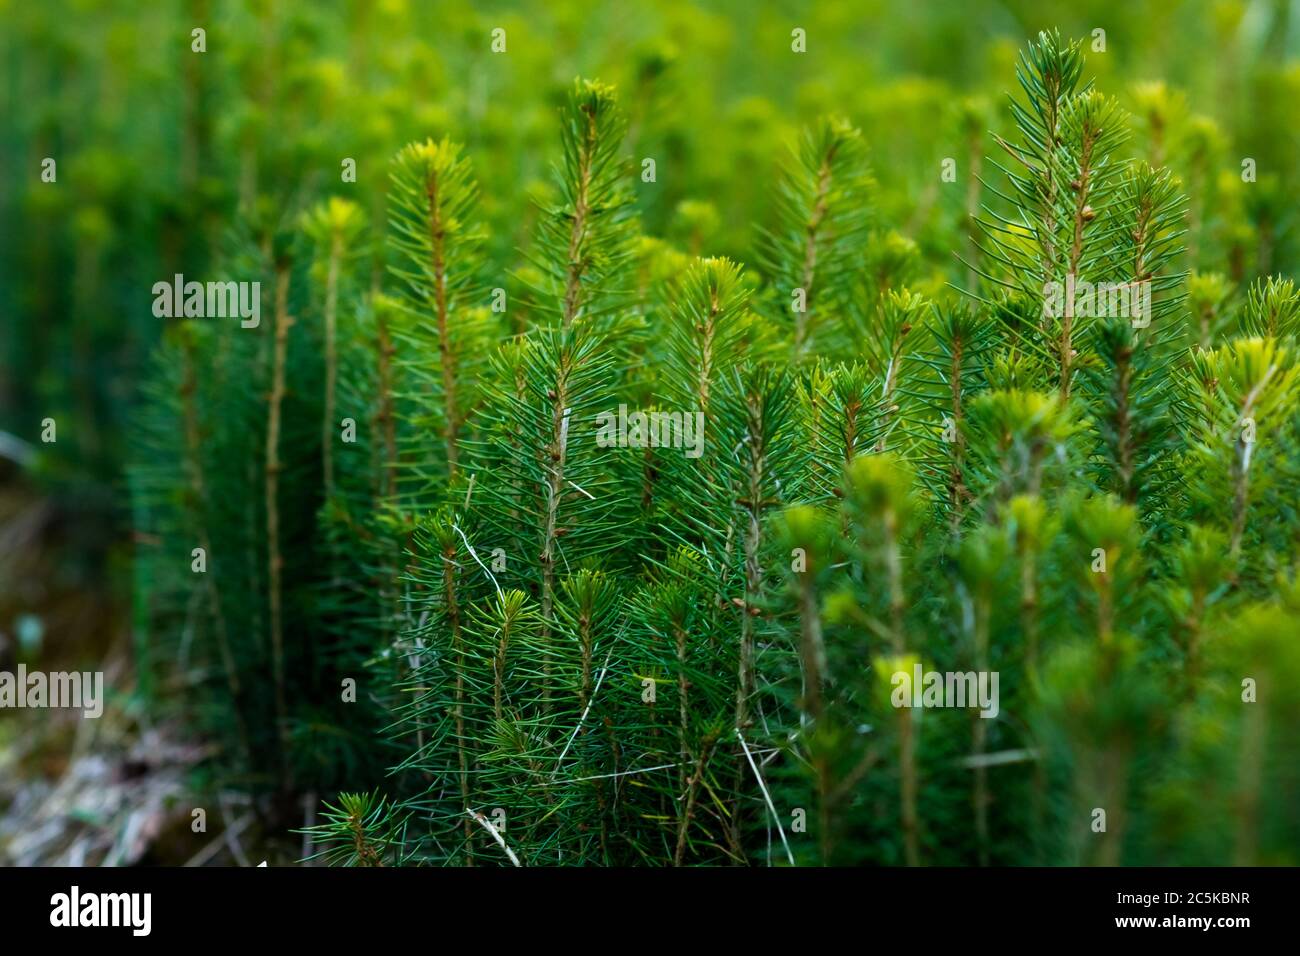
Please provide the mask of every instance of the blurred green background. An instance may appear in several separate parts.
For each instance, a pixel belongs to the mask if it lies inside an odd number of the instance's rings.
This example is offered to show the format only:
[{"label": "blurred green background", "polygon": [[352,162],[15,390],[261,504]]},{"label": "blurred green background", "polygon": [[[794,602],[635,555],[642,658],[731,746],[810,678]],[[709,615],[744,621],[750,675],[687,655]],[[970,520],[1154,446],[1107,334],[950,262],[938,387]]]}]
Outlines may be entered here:
[{"label": "blurred green background", "polygon": [[[52,470],[64,467],[111,485],[124,454],[123,414],[161,323],[150,312],[152,282],[178,271],[200,272],[220,246],[234,209],[261,193],[287,201],[337,181],[343,157],[357,160],[355,194],[381,204],[389,157],[406,141],[447,134],[465,142],[482,182],[493,261],[510,270],[531,228],[519,200],[547,189],[555,150],[554,109],[575,74],[617,83],[632,120],[627,147],[633,156],[656,158],[659,189],[637,191],[645,230],[700,252],[751,260],[756,225],[771,221],[770,184],[796,130],[824,113],[841,113],[862,129],[873,152],[879,219],[914,241],[935,276],[952,277],[963,209],[939,184],[935,169],[945,156],[962,163],[993,145],[987,130],[1005,130],[1016,49],[1044,27],[1089,40],[1104,29],[1105,51],[1089,54],[1089,72],[1135,114],[1148,140],[1135,145],[1170,164],[1193,194],[1193,256],[1214,263],[1240,230],[1275,197],[1293,197],[1299,132],[1289,116],[1300,92],[1300,17],[1286,0],[1109,3],[1103,2],[586,3],[326,2],[0,2],[0,236],[0,429],[34,446],[47,415],[62,425]],[[1273,249],[1238,249],[1237,280],[1293,268],[1294,245],[1284,222],[1277,222]],[[1242,157],[1252,157],[1269,189],[1232,195]],[[791,30],[806,30],[807,53],[791,53]],[[489,50],[494,28],[506,30],[506,54]],[[206,53],[191,52],[193,28],[206,29]],[[40,179],[46,157],[57,161],[57,182]]]}]

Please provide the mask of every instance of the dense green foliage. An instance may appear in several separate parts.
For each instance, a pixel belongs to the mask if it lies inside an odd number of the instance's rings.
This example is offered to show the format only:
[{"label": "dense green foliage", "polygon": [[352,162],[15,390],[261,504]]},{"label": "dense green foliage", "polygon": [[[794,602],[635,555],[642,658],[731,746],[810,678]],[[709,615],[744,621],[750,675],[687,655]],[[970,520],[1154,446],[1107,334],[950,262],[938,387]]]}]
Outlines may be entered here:
[{"label": "dense green foliage", "polygon": [[[1097,16],[1108,40],[1050,29],[1014,43],[960,40],[964,14],[927,13],[929,78],[873,82],[894,64],[857,61],[847,11],[775,13],[748,27],[742,9],[671,3],[627,26],[569,4],[497,14],[454,4],[438,15],[467,39],[433,47],[405,3],[357,4],[321,20],[249,3],[208,31],[209,53],[183,60],[180,116],[164,132],[128,125],[137,163],[165,139],[182,145],[165,181],[98,153],[95,138],[68,161],[40,222],[71,216],[78,283],[43,295],[107,296],[141,337],[155,279],[260,281],[262,320],[168,319],[127,420],[139,665],[152,708],[183,713],[219,747],[211,769],[221,784],[264,796],[323,795],[316,855],[338,865],[1296,863],[1300,857],[1300,695],[1300,295],[1288,219],[1300,146],[1283,113],[1300,85],[1294,67],[1261,60],[1220,80],[1251,84],[1252,111],[1196,73],[1186,91],[1128,80],[1123,38],[1163,28],[1154,6]],[[891,677],[923,669],[998,675],[998,710],[897,707]],[[1245,5],[1225,3],[1210,26],[1183,10],[1184,44],[1241,33]],[[201,5],[141,22],[170,39],[205,19]],[[1259,5],[1265,51],[1285,46],[1285,5]],[[67,119],[55,108],[21,132],[27,145],[56,141]],[[145,253],[115,242],[120,227],[163,237]],[[0,358],[57,352],[54,343],[16,342]],[[13,407],[38,410],[45,385],[27,382]],[[40,272],[41,237],[9,258]],[[86,392],[84,430],[113,404]],[[883,49],[897,50],[912,21],[901,11]],[[550,58],[541,35],[589,51]],[[1218,95],[1221,126],[1188,105]],[[25,13],[56,50],[59,25]],[[158,79],[131,74],[127,101]],[[664,429],[638,442],[639,415]],[[720,97],[742,76],[755,94]],[[131,199],[151,188],[146,220]]]}]

